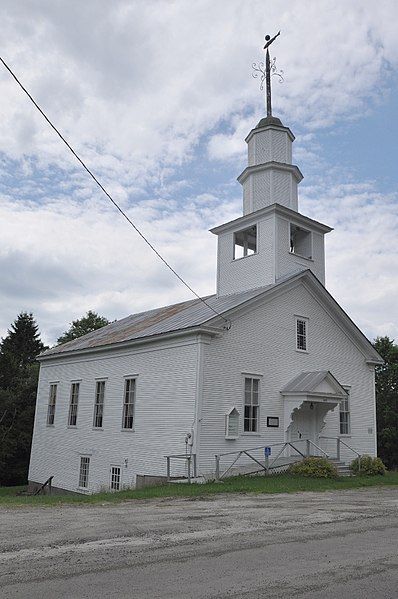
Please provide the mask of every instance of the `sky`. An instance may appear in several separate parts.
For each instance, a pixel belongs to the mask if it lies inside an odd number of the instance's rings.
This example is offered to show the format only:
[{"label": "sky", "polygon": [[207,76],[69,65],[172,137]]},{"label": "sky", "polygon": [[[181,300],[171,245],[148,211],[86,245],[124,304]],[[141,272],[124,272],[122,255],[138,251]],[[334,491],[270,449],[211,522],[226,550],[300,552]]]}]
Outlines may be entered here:
[{"label": "sky", "polygon": [[[124,210],[182,277],[201,295],[215,293],[216,239],[207,229],[242,215],[242,189],[236,179],[247,164],[246,135],[264,115],[264,98],[251,72],[251,63],[261,61],[265,34],[282,33],[271,49],[285,78],[281,85],[273,78],[273,111],[295,134],[293,161],[305,176],[299,188],[299,211],[334,228],[326,240],[326,287],[371,341],[380,334],[398,339],[398,174],[397,163],[398,63],[397,0],[371,0],[247,0],[112,0],[2,0],[0,7],[0,54]],[[163,265],[93,183],[0,64],[0,336],[4,336],[20,311],[33,312],[45,343],[52,345],[69,324],[91,309],[113,320],[140,311],[189,299],[193,296]]]}]

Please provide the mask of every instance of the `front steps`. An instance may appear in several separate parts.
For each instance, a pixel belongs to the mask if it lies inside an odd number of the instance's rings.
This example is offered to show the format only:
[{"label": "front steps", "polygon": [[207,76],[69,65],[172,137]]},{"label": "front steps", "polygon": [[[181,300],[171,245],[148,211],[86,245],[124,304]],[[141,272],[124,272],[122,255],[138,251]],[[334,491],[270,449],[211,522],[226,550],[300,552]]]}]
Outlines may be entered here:
[{"label": "front steps", "polygon": [[349,466],[340,460],[336,458],[328,458],[328,461],[336,467],[338,474],[339,477],[345,477],[352,476],[352,473]]}]

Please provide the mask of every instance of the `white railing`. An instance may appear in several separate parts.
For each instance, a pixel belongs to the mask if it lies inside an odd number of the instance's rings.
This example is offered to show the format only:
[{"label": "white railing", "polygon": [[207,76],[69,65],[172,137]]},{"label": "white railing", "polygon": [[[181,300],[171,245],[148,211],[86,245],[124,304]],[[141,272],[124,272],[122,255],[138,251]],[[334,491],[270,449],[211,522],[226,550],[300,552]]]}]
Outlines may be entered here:
[{"label": "white railing", "polygon": [[323,439],[327,440],[336,441],[336,456],[337,460],[341,461],[341,445],[345,446],[346,448],[355,454],[358,458],[358,470],[360,473],[361,463],[361,454],[354,449],[350,446],[342,439],[339,437],[323,436],[319,436],[319,439]]},{"label": "white railing", "polygon": [[[276,464],[276,461],[281,458],[282,455],[287,448],[291,448],[292,449],[303,458],[306,457],[304,453],[295,447],[292,442],[287,442],[283,443],[279,443],[230,452],[227,452],[215,455],[215,476],[216,480],[219,480],[225,476],[233,467],[237,462],[241,456],[245,456],[254,462],[267,474],[271,468],[280,468],[289,463],[288,461],[286,464],[280,463]],[[269,455],[264,455],[264,462],[261,461],[252,455],[253,452],[263,451],[267,448],[274,448],[277,447],[280,449],[275,456],[270,460]],[[223,472],[221,472],[221,458],[226,456],[236,456],[233,460]]]}]

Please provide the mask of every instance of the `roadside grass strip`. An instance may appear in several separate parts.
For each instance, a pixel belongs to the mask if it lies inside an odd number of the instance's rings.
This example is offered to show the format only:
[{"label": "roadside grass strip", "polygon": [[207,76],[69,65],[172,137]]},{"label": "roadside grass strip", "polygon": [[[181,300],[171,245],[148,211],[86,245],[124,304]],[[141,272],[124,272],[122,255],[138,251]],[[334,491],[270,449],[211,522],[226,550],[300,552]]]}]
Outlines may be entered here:
[{"label": "roadside grass strip", "polygon": [[239,476],[228,478],[220,482],[210,482],[202,484],[168,484],[136,490],[130,489],[117,492],[103,492],[90,495],[60,495],[62,494],[33,496],[27,495],[18,495],[18,492],[24,491],[27,487],[0,487],[0,507],[8,507],[30,505],[47,506],[63,504],[91,504],[114,503],[132,500],[141,500],[159,498],[199,497],[222,493],[269,494],[304,492],[317,492],[333,490],[356,489],[367,487],[388,486],[398,486],[398,472],[388,472],[383,476],[365,476],[345,477],[334,479],[313,479],[305,477],[288,475],[280,475],[268,477],[260,476]]}]

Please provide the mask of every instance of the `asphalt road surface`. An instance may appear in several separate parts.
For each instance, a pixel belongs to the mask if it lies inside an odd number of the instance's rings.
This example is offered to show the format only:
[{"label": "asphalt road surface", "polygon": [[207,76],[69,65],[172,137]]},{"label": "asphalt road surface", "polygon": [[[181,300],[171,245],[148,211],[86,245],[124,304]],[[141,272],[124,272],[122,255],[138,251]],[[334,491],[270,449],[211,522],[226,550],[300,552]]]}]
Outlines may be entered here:
[{"label": "asphalt road surface", "polygon": [[134,599],[247,598],[398,599],[398,489],[375,488],[366,490],[267,496],[243,495],[219,496],[203,499],[169,499],[128,502],[119,505],[44,507],[0,509],[0,599],[76,599],[123,598]]}]

